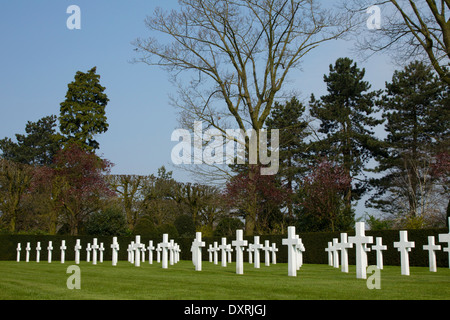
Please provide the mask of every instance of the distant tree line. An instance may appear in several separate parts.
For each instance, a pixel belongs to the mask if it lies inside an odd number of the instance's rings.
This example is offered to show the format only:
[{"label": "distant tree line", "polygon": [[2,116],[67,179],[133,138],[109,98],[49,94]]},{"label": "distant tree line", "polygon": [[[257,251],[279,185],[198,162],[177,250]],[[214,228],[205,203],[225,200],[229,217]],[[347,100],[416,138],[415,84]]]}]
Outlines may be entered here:
[{"label": "distant tree line", "polygon": [[[15,141],[9,138],[0,139],[0,227],[3,232],[20,233],[119,235],[135,233],[158,236],[166,232],[180,236],[191,236],[198,230],[207,235],[230,235],[238,228],[245,228],[247,233],[283,234],[287,225],[295,224],[301,231],[351,230],[355,219],[355,203],[365,195],[370,196],[366,204],[383,212],[383,216],[366,216],[373,229],[405,227],[410,228],[438,227],[444,225],[449,211],[449,157],[450,103],[449,88],[429,66],[417,61],[396,72],[384,90],[370,91],[371,85],[364,79],[365,73],[350,58],[339,58],[324,78],[328,93],[318,98],[313,95],[307,105],[296,98],[275,103],[265,123],[265,129],[280,129],[280,164],[278,175],[262,176],[258,165],[232,165],[233,174],[224,187],[177,182],[165,168],[161,166],[156,175],[114,175],[109,172],[113,163],[94,154],[99,145],[94,136],[107,131],[108,127],[105,109],[109,101],[94,67],[86,73],[77,72],[74,81],[68,85],[66,100],[61,103],[60,117],[50,116],[26,124],[25,135],[17,134]],[[383,125],[387,135],[383,140],[375,134],[375,130]],[[377,164],[369,166],[371,159]]]}]

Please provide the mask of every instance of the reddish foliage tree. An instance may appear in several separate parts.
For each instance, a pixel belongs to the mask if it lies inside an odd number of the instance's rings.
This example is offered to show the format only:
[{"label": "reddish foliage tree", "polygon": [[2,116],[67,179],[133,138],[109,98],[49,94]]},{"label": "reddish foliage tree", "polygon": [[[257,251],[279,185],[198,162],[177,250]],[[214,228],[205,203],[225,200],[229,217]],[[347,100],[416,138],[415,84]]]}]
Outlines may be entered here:
[{"label": "reddish foliage tree", "polygon": [[50,219],[50,233],[56,232],[56,226],[62,216],[64,222],[68,224],[71,234],[74,235],[78,234],[78,230],[81,222],[85,221],[89,214],[98,210],[101,205],[101,201],[107,197],[114,195],[105,179],[104,174],[109,172],[112,165],[110,161],[99,158],[95,153],[82,150],[77,144],[70,144],[56,154],[54,158],[54,165],[51,167],[41,167],[35,168],[35,177],[33,185],[35,189],[40,188],[46,191],[50,199],[51,208]]},{"label": "reddish foliage tree", "polygon": [[[251,235],[253,228],[249,229],[248,225],[255,226],[256,232],[260,233],[265,232],[280,232],[284,229],[283,222],[283,218],[280,210],[288,199],[291,190],[283,186],[281,186],[274,175],[261,175],[260,166],[254,165],[250,165],[248,169],[231,178],[228,182],[225,189],[224,196],[229,207],[238,210],[238,214],[245,218],[246,226],[246,234]],[[254,217],[251,213],[253,212],[257,213]]]},{"label": "reddish foliage tree", "polygon": [[351,179],[346,172],[344,168],[324,158],[313,167],[311,172],[304,180],[301,189],[303,197],[300,204],[305,210],[305,214],[313,216],[314,220],[324,222],[330,226],[331,231],[335,231],[338,221],[350,220],[346,216],[351,214],[345,211],[344,195],[351,183]]}]

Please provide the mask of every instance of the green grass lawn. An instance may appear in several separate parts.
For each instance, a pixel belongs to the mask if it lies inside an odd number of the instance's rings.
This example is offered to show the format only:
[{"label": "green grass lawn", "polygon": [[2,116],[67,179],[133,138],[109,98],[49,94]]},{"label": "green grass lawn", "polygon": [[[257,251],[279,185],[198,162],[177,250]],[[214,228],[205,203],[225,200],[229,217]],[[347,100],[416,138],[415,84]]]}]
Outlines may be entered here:
[{"label": "green grass lawn", "polygon": [[310,299],[420,299],[450,299],[450,269],[439,268],[437,273],[432,273],[425,267],[411,267],[411,276],[401,276],[399,266],[386,266],[381,272],[381,289],[368,290],[366,280],[356,279],[354,266],[350,266],[348,275],[327,265],[303,265],[296,278],[287,276],[287,264],[278,264],[267,267],[262,264],[260,270],[247,263],[244,264],[244,275],[236,275],[234,262],[226,267],[203,261],[203,271],[197,273],[190,261],[181,261],[168,269],[162,269],[160,264],[149,265],[146,261],[138,268],[125,261],[119,261],[118,266],[112,267],[110,261],[95,265],[83,262],[79,265],[81,273],[81,289],[69,290],[66,285],[67,279],[71,274],[66,273],[67,269],[73,262],[60,263],[0,261],[0,299],[28,300],[35,299],[45,300],[76,299],[102,299],[139,300],[143,299],[182,300],[287,300]]}]

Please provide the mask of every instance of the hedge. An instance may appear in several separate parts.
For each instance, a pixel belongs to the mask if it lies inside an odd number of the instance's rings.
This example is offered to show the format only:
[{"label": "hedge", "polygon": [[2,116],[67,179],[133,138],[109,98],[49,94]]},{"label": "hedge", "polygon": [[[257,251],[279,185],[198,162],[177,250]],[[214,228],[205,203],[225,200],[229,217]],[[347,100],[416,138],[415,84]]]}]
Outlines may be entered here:
[{"label": "hedge", "polygon": [[[80,254],[83,261],[86,257],[86,243],[92,243],[93,236],[54,236],[32,235],[0,235],[0,260],[16,260],[16,253],[17,243],[21,243],[21,261],[25,261],[25,251],[26,243],[30,242],[31,247],[30,256],[30,261],[36,261],[36,245],[39,240],[42,248],[40,256],[41,261],[47,261],[47,250],[48,242],[52,240],[53,246],[52,261],[59,261],[61,240],[65,240],[67,248],[66,253],[66,261],[74,261],[74,247],[77,239],[81,240],[82,249]],[[318,264],[328,264],[328,255],[325,249],[329,241],[335,238],[340,238],[340,232],[320,232],[318,233],[299,233],[306,250],[303,255],[303,263]],[[444,243],[438,243],[438,234],[449,233],[444,229],[426,229],[422,230],[408,230],[408,239],[415,242],[415,246],[410,253],[410,266],[428,266],[428,251],[423,250],[423,245],[428,244],[428,236],[435,236],[436,243],[443,248],[448,246]],[[400,265],[400,254],[393,246],[394,242],[399,241],[399,230],[385,230],[383,231],[366,231],[366,235],[374,236],[374,243],[376,237],[383,237],[383,245],[387,245],[388,249],[383,252],[384,265]],[[264,240],[269,240],[271,244],[275,242],[278,249],[277,262],[287,262],[287,247],[281,244],[286,235],[260,235],[260,243],[264,244]],[[175,242],[181,246],[181,260],[191,260],[191,254],[190,250],[193,238],[174,238]],[[135,240],[134,236],[117,237],[120,247],[119,260],[127,260],[127,248],[129,243]],[[103,242],[105,247],[104,256],[105,261],[111,260],[111,251],[110,246],[112,242],[112,236],[97,236],[98,243]],[[221,244],[221,237],[204,237],[202,241],[206,241],[206,246],[202,251],[202,259],[208,261],[208,253],[206,249],[215,241]],[[438,267],[448,267],[448,253],[441,250],[436,253]],[[375,252],[368,252],[368,265],[376,265],[376,260]],[[355,250],[349,249],[349,264],[355,264]],[[163,239],[153,239],[141,236],[141,241],[147,245],[149,240],[153,240],[154,244],[159,242]],[[249,243],[253,243],[253,237],[244,237]],[[227,243],[231,243],[234,237],[227,237]],[[249,258],[246,251],[244,256],[245,262]],[[354,231],[349,231],[348,236],[354,235]],[[264,254],[261,254],[262,264],[264,260]],[[233,251],[233,262],[235,257]]]}]

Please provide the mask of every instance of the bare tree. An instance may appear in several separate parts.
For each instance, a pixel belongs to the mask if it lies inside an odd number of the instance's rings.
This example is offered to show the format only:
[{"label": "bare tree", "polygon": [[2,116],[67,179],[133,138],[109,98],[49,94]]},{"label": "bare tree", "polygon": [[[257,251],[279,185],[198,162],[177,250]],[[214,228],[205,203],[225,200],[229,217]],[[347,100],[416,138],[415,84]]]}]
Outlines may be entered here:
[{"label": "bare tree", "polygon": [[437,1],[433,0],[418,1],[408,0],[385,0],[381,1],[365,0],[354,0],[350,2],[346,1],[345,5],[349,12],[354,13],[358,12],[371,14],[372,10],[376,5],[381,11],[381,19],[379,28],[368,29],[365,23],[369,16],[359,15],[365,19],[360,19],[362,29],[359,29],[358,34],[363,36],[359,38],[358,49],[376,52],[389,50],[398,61],[406,61],[417,60],[421,58],[428,60],[442,80],[450,86],[450,74],[448,69],[450,60],[450,0]]},{"label": "bare tree", "polygon": [[[150,30],[164,36],[169,40],[169,44],[161,44],[155,37],[135,40],[135,46],[143,55],[138,61],[163,67],[170,71],[178,88],[178,97],[173,101],[181,110],[181,121],[185,128],[192,128],[194,120],[200,121],[225,133],[225,128],[236,127],[244,131],[250,127],[257,131],[262,129],[276,98],[280,94],[289,72],[298,66],[303,56],[323,42],[328,40],[337,38],[351,27],[346,22],[350,19],[323,9],[313,0],[292,1],[286,0],[243,0],[239,1],[221,0],[181,0],[179,11],[166,12],[158,8],[152,17],[147,17],[146,24]],[[190,73],[190,82],[179,76],[184,72]]]},{"label": "bare tree", "polygon": [[[340,37],[352,27],[348,12],[343,15],[334,10],[324,9],[314,0],[180,0],[180,9],[167,12],[159,8],[155,10],[153,16],[146,19],[146,24],[150,31],[163,37],[168,43],[160,43],[155,36],[147,39],[137,39],[134,44],[143,56],[135,61],[166,68],[172,76],[172,80],[178,89],[177,97],[173,99],[173,104],[180,109],[180,123],[186,129],[194,131],[194,121],[202,121],[205,130],[212,128],[219,131],[225,138],[244,144],[246,153],[250,148],[250,137],[244,141],[227,135],[226,129],[238,129],[245,133],[250,128],[256,135],[251,138],[260,143],[259,135],[276,99],[283,97],[283,89],[289,73],[298,66],[304,56],[323,42]],[[260,153],[256,152],[255,166],[262,163]],[[252,234],[254,225],[246,225],[247,234]],[[257,213],[248,212],[250,217]]]}]

